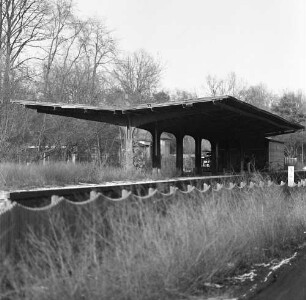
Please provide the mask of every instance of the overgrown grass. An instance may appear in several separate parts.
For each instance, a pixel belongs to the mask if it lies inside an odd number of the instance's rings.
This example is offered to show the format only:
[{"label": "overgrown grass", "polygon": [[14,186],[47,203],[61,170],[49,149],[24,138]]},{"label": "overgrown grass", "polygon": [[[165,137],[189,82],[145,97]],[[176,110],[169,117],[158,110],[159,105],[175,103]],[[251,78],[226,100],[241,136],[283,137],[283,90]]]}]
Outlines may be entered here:
[{"label": "overgrown grass", "polygon": [[28,165],[24,164],[6,163],[0,164],[0,176],[1,188],[12,188],[35,187],[39,187],[49,185],[57,185],[72,184],[80,182],[80,181],[91,182],[96,178],[96,168],[92,165],[84,164],[56,163],[44,165],[38,164],[32,164]]},{"label": "overgrown grass", "polygon": [[204,284],[211,282],[222,282],[229,277],[245,271],[250,265],[286,255],[303,242],[306,225],[306,202],[304,190],[288,195],[282,188],[274,186],[269,188],[241,191],[227,191],[190,197],[181,194],[172,201],[160,200],[123,202],[104,205],[100,200],[89,206],[80,206],[54,212],[51,216],[47,234],[41,236],[33,233],[27,239],[28,243],[21,249],[21,261],[16,265],[8,260],[0,266],[0,298],[15,299],[180,299],[197,294],[208,294]]},{"label": "overgrown grass", "polygon": [[4,190],[11,189],[31,188],[35,187],[56,186],[60,186],[72,184],[87,183],[101,183],[110,181],[131,180],[138,180],[162,178],[170,177],[174,175],[174,172],[163,172],[160,174],[154,174],[150,171],[135,170],[131,171],[127,171],[123,169],[108,166],[100,167],[90,163],[79,163],[75,164],[62,162],[55,162],[44,165],[40,164],[32,164],[28,165],[24,164],[6,163],[0,163],[0,189]]}]

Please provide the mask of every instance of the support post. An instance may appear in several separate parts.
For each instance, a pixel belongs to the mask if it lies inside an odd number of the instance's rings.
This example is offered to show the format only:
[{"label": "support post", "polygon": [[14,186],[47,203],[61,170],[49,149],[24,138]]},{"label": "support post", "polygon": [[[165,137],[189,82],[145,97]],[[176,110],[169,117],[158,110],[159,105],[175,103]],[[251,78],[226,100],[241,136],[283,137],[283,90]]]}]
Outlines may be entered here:
[{"label": "support post", "polygon": [[240,170],[242,174],[244,171],[244,146],[242,141],[240,141]]},{"label": "support post", "polygon": [[123,128],[124,148],[124,156],[123,165],[126,170],[132,170],[133,168],[133,135],[134,127],[126,126],[127,127]]},{"label": "support post", "polygon": [[196,137],[195,138],[195,174],[197,175],[201,175],[202,171],[201,166],[201,153],[202,155],[201,146],[202,138],[198,136]]},{"label": "support post", "polygon": [[152,165],[153,169],[157,169],[157,170],[161,168],[161,155],[160,138],[161,134],[158,129],[156,124],[152,135],[153,136],[152,155]]},{"label": "support post", "polygon": [[289,187],[293,187],[294,185],[294,165],[288,165],[288,185]]},{"label": "support post", "polygon": [[219,142],[216,142],[215,147],[215,162],[216,174],[219,170]]},{"label": "support post", "polygon": [[211,141],[211,156],[212,154],[211,161],[211,171],[214,175],[215,174],[219,171],[219,142],[217,141]]},{"label": "support post", "polygon": [[211,155],[210,170],[212,173],[212,174],[216,173],[216,169],[215,162],[216,164],[215,157],[215,145],[216,147],[215,141],[210,141],[211,143]]},{"label": "support post", "polygon": [[304,129],[302,129],[302,141],[301,145],[302,151],[301,164],[302,162],[302,169],[304,166]]},{"label": "support post", "polygon": [[176,135],[176,167],[177,171],[179,174],[180,176],[183,172],[183,135],[179,134],[180,135]]},{"label": "support post", "polygon": [[227,141],[226,144],[226,149],[225,147],[226,154],[225,152],[226,160],[226,170],[224,171],[230,171],[231,169],[231,162],[230,147],[230,141]]}]

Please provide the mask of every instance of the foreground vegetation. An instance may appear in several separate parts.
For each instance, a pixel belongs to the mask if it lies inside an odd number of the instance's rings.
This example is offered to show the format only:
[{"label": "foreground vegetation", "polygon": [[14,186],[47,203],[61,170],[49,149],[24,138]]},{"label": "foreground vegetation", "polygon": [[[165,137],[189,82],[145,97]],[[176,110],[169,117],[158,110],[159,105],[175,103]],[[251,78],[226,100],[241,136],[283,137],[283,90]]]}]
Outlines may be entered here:
[{"label": "foreground vegetation", "polygon": [[304,192],[300,189],[290,194],[277,186],[262,189],[227,191],[203,194],[191,197],[181,194],[173,200],[156,198],[149,201],[122,201],[117,203],[97,201],[81,206],[69,205],[70,209],[50,211],[50,223],[44,235],[33,232],[26,238],[27,243],[20,247],[18,263],[11,258],[7,258],[0,267],[0,298],[7,299],[182,299],[196,294],[207,295],[213,293],[208,283],[225,283],[229,278],[243,273],[256,263],[266,262],[274,258],[289,255],[304,239],[306,224],[306,204]]}]

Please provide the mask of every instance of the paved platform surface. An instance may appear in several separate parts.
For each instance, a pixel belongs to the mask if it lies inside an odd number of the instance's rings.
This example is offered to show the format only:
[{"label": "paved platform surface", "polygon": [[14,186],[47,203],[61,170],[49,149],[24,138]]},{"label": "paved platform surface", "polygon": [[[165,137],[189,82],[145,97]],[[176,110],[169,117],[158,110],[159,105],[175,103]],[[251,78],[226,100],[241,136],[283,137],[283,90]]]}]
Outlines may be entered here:
[{"label": "paved platform surface", "polygon": [[306,251],[304,250],[300,257],[281,273],[277,275],[275,279],[272,283],[257,294],[250,298],[249,300],[306,300]]}]

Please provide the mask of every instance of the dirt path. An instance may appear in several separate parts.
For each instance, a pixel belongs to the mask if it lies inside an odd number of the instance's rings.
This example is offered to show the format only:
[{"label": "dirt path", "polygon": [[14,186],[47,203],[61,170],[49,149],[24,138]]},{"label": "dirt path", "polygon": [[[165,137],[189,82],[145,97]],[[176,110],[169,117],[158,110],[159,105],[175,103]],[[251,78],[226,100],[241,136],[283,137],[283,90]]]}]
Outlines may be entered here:
[{"label": "dirt path", "polygon": [[275,280],[271,284],[249,299],[250,300],[306,300],[306,251],[304,250],[300,257],[292,263],[291,266],[286,267],[283,271],[276,275]]}]

